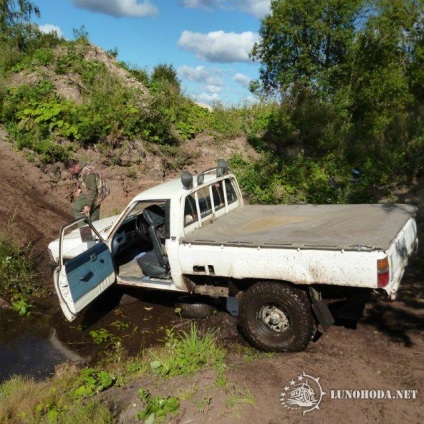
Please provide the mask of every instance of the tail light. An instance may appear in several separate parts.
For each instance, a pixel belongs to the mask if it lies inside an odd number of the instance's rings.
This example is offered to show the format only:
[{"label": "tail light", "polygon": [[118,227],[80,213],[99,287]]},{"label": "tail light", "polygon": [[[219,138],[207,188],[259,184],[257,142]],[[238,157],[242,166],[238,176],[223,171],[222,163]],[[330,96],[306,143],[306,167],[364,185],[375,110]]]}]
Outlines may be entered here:
[{"label": "tail light", "polygon": [[390,278],[390,273],[388,256],[384,258],[379,260],[377,260],[377,278],[378,288],[382,288],[386,287],[389,282]]}]

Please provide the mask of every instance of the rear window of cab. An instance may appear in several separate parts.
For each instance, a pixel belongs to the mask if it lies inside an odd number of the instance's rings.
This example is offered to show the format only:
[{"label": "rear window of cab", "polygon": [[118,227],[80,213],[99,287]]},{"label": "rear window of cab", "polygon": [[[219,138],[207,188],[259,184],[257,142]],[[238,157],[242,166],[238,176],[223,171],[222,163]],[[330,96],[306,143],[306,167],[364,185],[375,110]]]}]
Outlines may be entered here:
[{"label": "rear window of cab", "polygon": [[[199,210],[201,220],[207,219],[215,212],[225,207],[226,203],[228,205],[235,202],[237,199],[236,191],[232,179],[225,179],[199,189],[186,197],[184,215],[185,213],[185,226],[189,225],[199,220],[198,212]],[[196,204],[196,197],[198,205],[198,211]]]}]

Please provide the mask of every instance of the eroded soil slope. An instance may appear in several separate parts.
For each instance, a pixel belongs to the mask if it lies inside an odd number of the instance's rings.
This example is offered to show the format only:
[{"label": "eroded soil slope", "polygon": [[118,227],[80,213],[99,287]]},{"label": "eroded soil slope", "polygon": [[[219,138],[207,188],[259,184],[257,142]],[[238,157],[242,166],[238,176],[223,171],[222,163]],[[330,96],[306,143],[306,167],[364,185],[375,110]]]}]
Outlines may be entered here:
[{"label": "eroded soil slope", "polygon": [[58,196],[53,187],[50,176],[45,174],[39,169],[27,162],[24,157],[13,150],[11,145],[3,140],[6,134],[0,129],[0,178],[1,184],[0,217],[0,231],[8,230],[15,241],[20,246],[25,246],[30,242],[33,246],[33,250],[39,270],[43,274],[47,272],[46,267],[47,258],[45,250],[49,242],[58,237],[60,226],[72,220],[67,203]]}]

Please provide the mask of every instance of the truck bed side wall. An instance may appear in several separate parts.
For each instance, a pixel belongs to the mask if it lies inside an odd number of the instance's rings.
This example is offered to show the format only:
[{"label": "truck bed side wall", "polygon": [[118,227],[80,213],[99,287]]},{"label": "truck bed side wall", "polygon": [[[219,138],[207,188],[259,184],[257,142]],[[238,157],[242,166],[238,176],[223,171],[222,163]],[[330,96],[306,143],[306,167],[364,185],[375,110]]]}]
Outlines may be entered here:
[{"label": "truck bed side wall", "polygon": [[194,270],[205,269],[204,273],[219,276],[241,279],[247,278],[280,280],[289,281],[296,284],[308,284],[321,283],[339,285],[377,288],[377,282],[376,261],[385,256],[383,252],[374,251],[370,252],[342,251],[271,248],[257,248],[238,246],[220,246],[181,244],[179,248],[179,256],[182,274],[196,274]]}]

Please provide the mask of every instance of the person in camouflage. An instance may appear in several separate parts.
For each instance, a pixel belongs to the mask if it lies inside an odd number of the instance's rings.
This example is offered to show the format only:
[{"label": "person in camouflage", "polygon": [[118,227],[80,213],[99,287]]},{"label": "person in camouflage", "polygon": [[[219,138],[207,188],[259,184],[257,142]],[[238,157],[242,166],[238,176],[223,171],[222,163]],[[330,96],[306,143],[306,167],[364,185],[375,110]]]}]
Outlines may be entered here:
[{"label": "person in camouflage", "polygon": [[106,182],[96,167],[89,163],[82,161],[72,159],[68,159],[63,163],[67,171],[77,179],[77,189],[74,195],[74,202],[72,208],[73,215],[75,219],[79,218],[85,215],[89,217],[93,221],[98,220],[100,216],[100,205],[110,191]]}]

